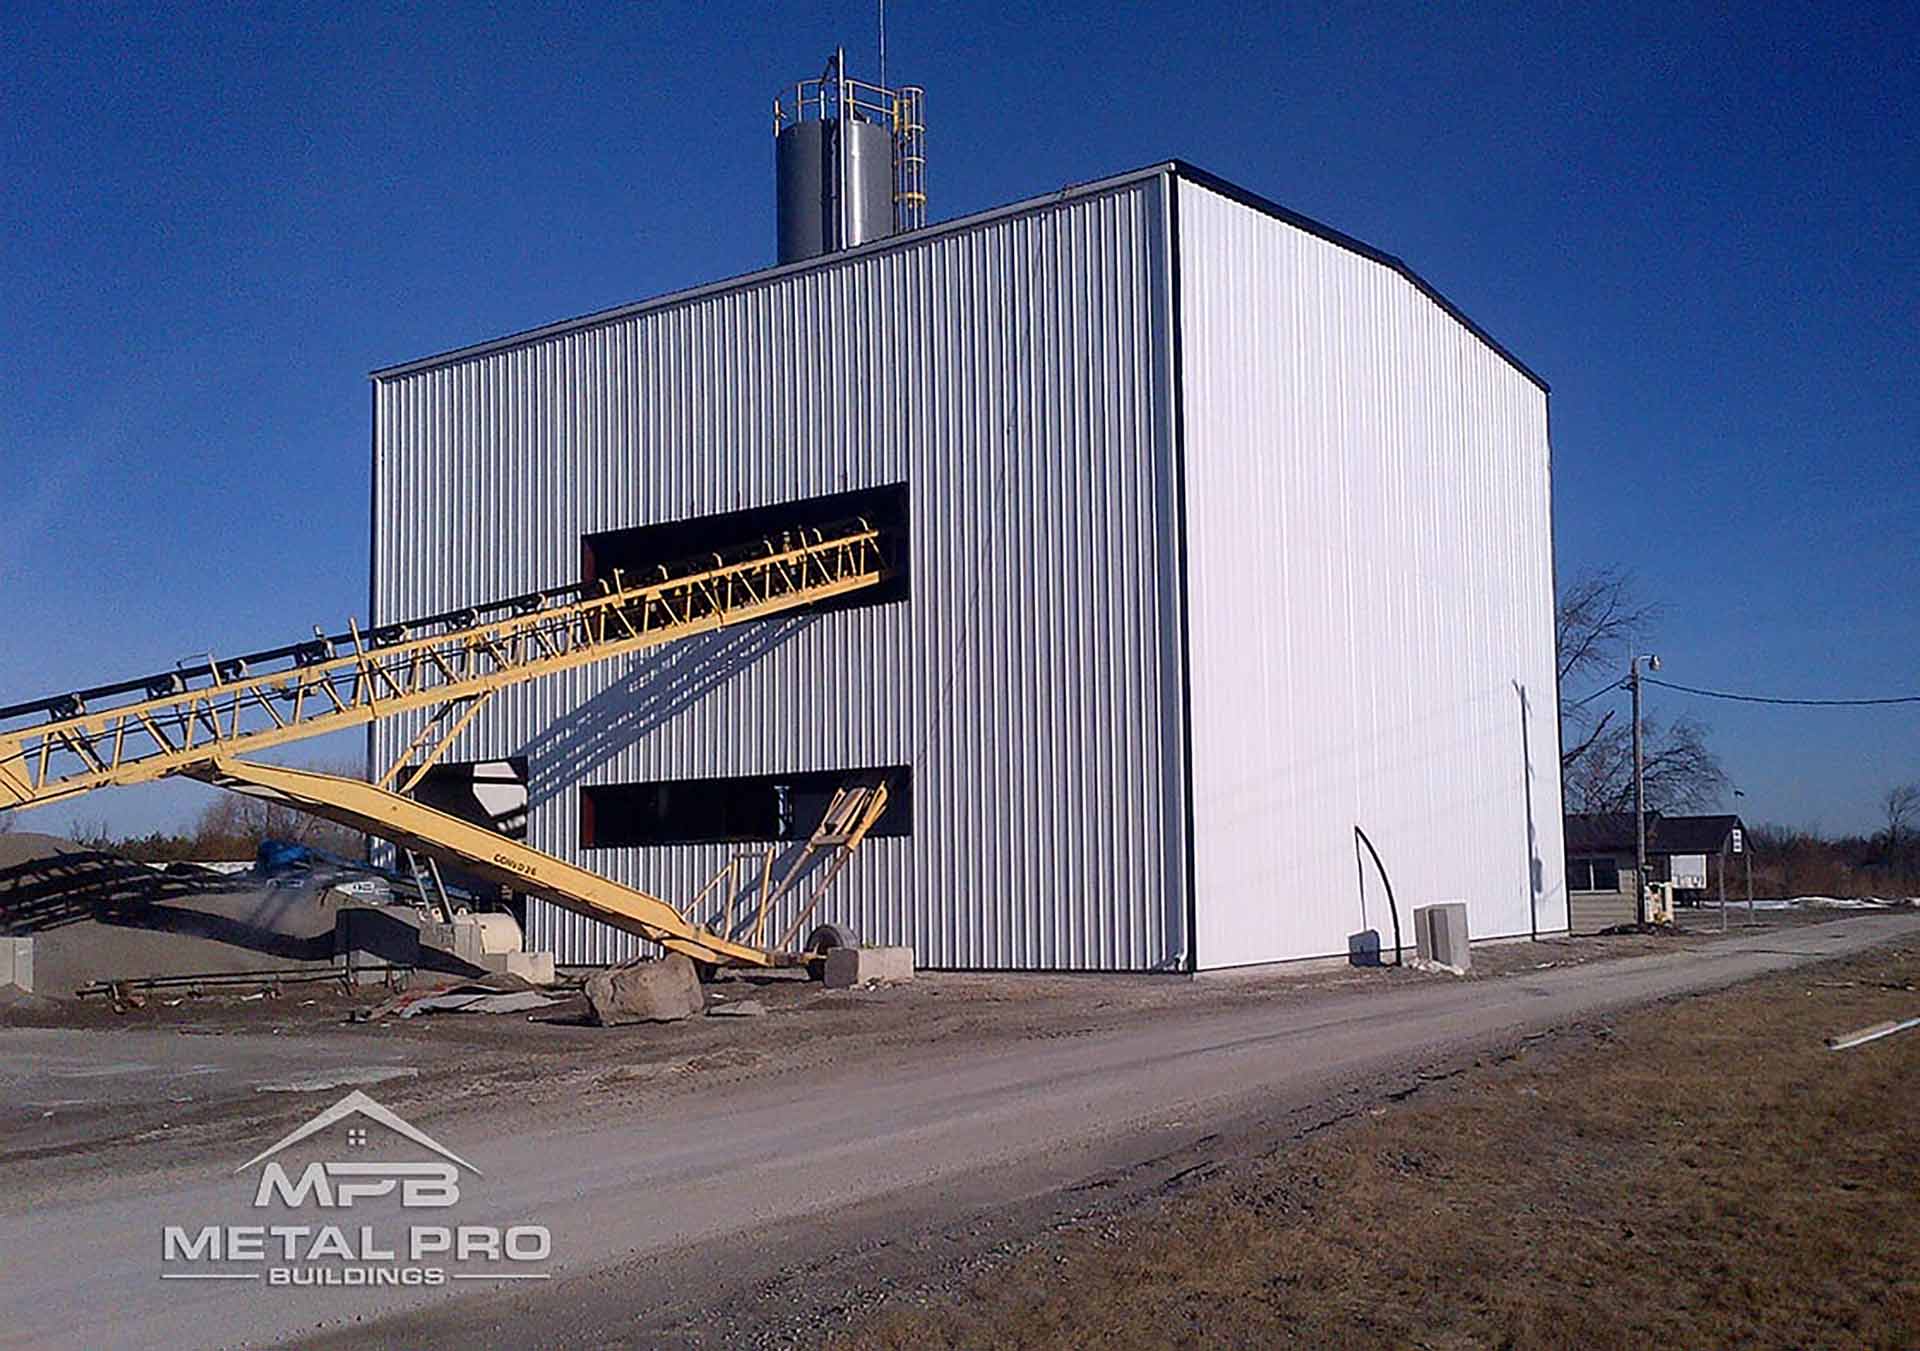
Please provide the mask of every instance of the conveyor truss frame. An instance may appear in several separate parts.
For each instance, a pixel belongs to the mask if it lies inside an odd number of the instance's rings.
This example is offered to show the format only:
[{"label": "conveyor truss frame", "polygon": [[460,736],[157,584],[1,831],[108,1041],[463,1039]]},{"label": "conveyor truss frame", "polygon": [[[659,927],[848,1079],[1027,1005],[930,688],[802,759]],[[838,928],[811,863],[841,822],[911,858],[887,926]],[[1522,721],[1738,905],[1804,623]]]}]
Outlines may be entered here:
[{"label": "conveyor truss frame", "polygon": [[[739,854],[683,909],[407,797],[499,691],[524,682],[738,624],[780,615],[877,585],[891,575],[880,529],[860,519],[835,526],[792,531],[729,555],[718,554],[632,582],[618,573],[606,582],[467,608],[413,624],[360,628],[242,659],[207,660],[137,681],[0,710],[0,765],[0,810],[37,807],[108,787],[180,775],[282,803],[458,865],[464,870],[597,919],[706,964],[764,966],[803,963],[817,954],[792,951],[791,942],[830,884],[887,810],[890,790],[884,781],[850,785],[837,791],[819,827],[776,872],[776,848],[765,847],[757,889],[738,886]],[[418,733],[375,783],[262,763],[242,755],[421,709],[433,709]],[[805,904],[776,943],[766,943],[774,908],[818,867],[822,850],[831,856]],[[718,892],[724,904],[708,922],[694,912]]]}]

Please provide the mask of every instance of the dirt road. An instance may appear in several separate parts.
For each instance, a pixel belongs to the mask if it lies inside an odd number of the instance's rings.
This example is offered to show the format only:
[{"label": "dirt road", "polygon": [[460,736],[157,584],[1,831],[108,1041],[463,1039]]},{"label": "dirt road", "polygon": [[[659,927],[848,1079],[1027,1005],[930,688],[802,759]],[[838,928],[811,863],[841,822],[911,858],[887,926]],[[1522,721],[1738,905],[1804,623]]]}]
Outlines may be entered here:
[{"label": "dirt road", "polygon": [[193,1155],[76,1178],[51,1196],[17,1173],[0,1205],[0,1343],[87,1345],[258,1343],[334,1330],[365,1344],[524,1344],[543,1341],[723,1341],[759,1326],[741,1292],[805,1285],[808,1270],[827,1282],[851,1252],[880,1267],[916,1247],[906,1236],[940,1233],[943,1261],[962,1262],[996,1239],[997,1215],[1178,1153],[1250,1112],[1319,1111],[1398,1089],[1415,1070],[1634,1003],[1706,989],[1920,931],[1920,915],[1867,915],[1722,942],[1710,948],[1455,983],[1426,982],[1272,1004],[1171,1000],[1145,1024],[1018,1044],[953,1040],[860,1064],[825,1058],[800,1081],[776,1074],[629,1107],[613,1101],[566,1119],[491,1103],[485,1113],[445,1112],[432,1131],[484,1172],[462,1196],[461,1224],[543,1223],[552,1231],[551,1279],[506,1290],[272,1290],[244,1282],[161,1282],[159,1235],[166,1224],[243,1223],[251,1186],[232,1175],[236,1158]]}]

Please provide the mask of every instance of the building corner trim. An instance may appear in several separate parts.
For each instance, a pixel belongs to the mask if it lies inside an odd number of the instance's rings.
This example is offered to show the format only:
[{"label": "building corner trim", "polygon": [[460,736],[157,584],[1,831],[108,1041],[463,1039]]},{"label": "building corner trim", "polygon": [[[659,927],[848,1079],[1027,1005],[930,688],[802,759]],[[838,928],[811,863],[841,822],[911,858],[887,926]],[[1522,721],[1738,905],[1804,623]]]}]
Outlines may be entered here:
[{"label": "building corner trim", "polygon": [[1195,805],[1193,761],[1193,704],[1188,563],[1187,479],[1179,193],[1181,175],[1178,166],[1170,165],[1164,176],[1169,264],[1169,314],[1172,367],[1172,453],[1175,553],[1175,589],[1178,606],[1179,644],[1179,698],[1181,721],[1180,774],[1185,817],[1183,828],[1183,864],[1185,916],[1185,969],[1190,974],[1198,971]]}]

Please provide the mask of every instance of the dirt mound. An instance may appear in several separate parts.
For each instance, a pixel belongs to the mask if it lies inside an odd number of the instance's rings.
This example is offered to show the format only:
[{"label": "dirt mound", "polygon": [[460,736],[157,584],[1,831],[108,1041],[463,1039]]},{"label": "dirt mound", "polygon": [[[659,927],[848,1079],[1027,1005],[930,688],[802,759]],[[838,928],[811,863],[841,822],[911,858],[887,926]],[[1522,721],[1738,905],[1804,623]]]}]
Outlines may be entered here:
[{"label": "dirt mound", "polygon": [[231,974],[332,965],[337,900],[295,889],[266,887],[192,867],[163,869],[49,835],[15,832],[0,837],[0,933],[33,939],[34,988],[43,994],[65,996],[90,983],[160,976]]},{"label": "dirt mound", "polygon": [[83,846],[57,836],[28,832],[0,833],[0,869],[12,867],[65,853],[83,852]]},{"label": "dirt mound", "polygon": [[68,1021],[73,1006],[67,1002],[44,995],[25,991],[16,986],[0,986],[0,1026],[38,1026],[61,1025]]}]

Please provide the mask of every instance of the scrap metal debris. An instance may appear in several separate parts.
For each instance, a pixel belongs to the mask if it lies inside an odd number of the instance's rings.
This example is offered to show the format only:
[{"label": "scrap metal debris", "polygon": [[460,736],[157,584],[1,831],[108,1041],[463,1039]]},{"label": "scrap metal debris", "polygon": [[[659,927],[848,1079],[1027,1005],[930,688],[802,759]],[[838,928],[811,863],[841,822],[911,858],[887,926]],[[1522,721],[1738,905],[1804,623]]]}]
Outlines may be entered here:
[{"label": "scrap metal debris", "polygon": [[743,1000],[735,1002],[713,1003],[706,1008],[707,1017],[755,1017],[764,1015],[767,1011],[765,1005],[756,1000]]},{"label": "scrap metal debris", "polygon": [[544,1010],[557,1001],[540,992],[532,990],[504,992],[463,988],[431,995],[412,1001],[397,1011],[400,1018],[410,1018],[418,1014],[440,1012],[460,1012],[500,1014]]},{"label": "scrap metal debris", "polygon": [[1827,1049],[1837,1051],[1848,1049],[1920,1026],[1920,1016],[1898,1021],[1889,1021],[1869,1026],[1841,1036],[1826,1038]]},{"label": "scrap metal debris", "polygon": [[412,1067],[379,1067],[353,1068],[282,1081],[255,1084],[255,1091],[265,1093],[296,1093],[325,1091],[345,1087],[362,1087],[400,1079],[417,1078],[419,1071]]},{"label": "scrap metal debris", "polygon": [[564,1001],[538,990],[501,990],[485,984],[460,984],[406,992],[388,999],[368,1009],[354,1012],[354,1021],[375,1021],[390,1016],[406,1019],[422,1013],[457,1012],[500,1014],[544,1011]]}]

